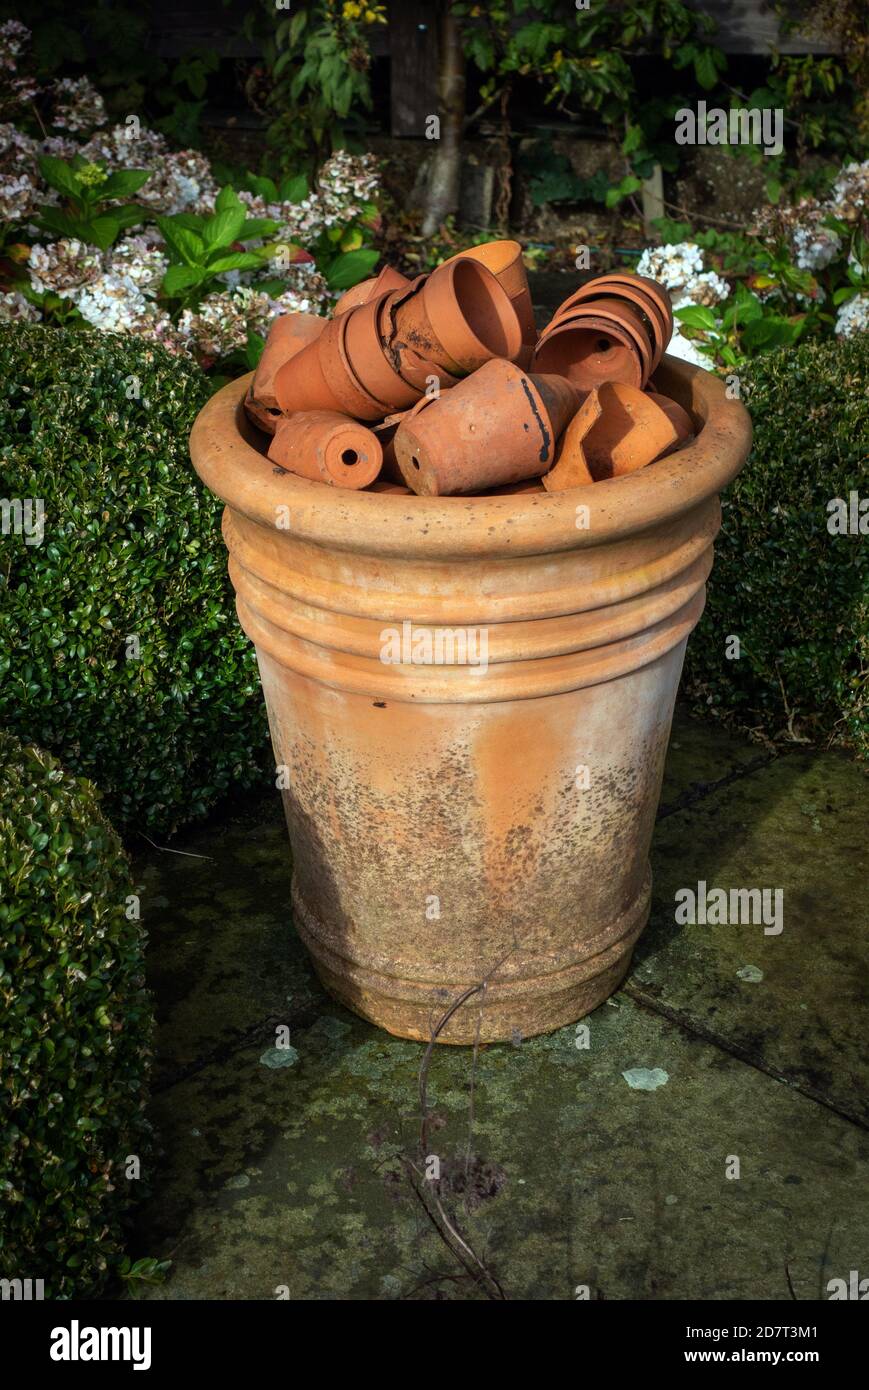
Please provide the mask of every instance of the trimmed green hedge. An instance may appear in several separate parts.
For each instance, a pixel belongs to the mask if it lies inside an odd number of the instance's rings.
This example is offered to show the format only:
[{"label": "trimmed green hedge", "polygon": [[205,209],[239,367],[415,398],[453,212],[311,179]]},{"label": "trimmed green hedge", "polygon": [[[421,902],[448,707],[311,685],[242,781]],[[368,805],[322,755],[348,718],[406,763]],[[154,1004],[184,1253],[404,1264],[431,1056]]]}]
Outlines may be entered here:
[{"label": "trimmed green hedge", "polygon": [[210,392],[206,379],[194,364],[129,335],[8,324],[0,326],[0,486],[5,501],[43,500],[45,537],[39,545],[12,531],[0,538],[0,725],[59,754],[67,767],[95,779],[118,829],[137,827],[165,832],[206,811],[232,784],[251,784],[269,742],[253,649],[238,626],[219,526],[221,506],[198,482],[189,460],[187,441],[194,418]]},{"label": "trimmed green hedge", "polygon": [[94,786],[67,773],[52,756],[0,732],[0,1190],[0,1277],[45,1280],[44,1297],[84,1296],[98,1288],[121,1257],[121,1219],[137,1188],[126,1172],[128,1155],[143,1156],[148,1134],[143,1112],[152,1023],[150,998],[143,986],[143,935],[135,914],[129,870],[119,839],[103,815]]},{"label": "trimmed green hedge", "polygon": [[[684,689],[698,712],[713,714],[774,740],[796,737],[839,742],[869,756],[869,535],[830,533],[832,498],[850,504],[853,492],[869,498],[869,333],[842,341],[807,345],[756,358],[743,380],[743,395],[755,425],[751,460],[723,498],[723,518],[704,616],[688,644]],[[724,650],[729,636],[740,638],[740,659],[728,661]],[[869,511],[862,522],[869,529]]]}]

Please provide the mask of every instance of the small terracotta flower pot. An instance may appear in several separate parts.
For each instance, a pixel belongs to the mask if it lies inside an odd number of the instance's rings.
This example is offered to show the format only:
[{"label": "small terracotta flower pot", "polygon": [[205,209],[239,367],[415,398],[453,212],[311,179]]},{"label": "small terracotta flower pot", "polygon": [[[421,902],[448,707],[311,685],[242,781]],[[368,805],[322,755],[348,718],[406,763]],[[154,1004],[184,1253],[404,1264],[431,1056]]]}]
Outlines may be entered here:
[{"label": "small terracotta flower pot", "polygon": [[396,303],[393,313],[396,341],[418,352],[421,357],[443,367],[454,376],[471,373],[494,358],[512,359],[522,348],[522,334],[517,313],[506,293],[495,277],[480,263],[464,257],[440,266],[429,278],[420,277],[407,297]]},{"label": "small terracotta flower pot", "polygon": [[538,337],[531,296],[520,243],[514,240],[495,240],[470,248],[448,259],[447,264],[461,258],[478,260],[497,278],[509,297],[519,320],[522,337],[522,345],[515,359],[527,371]]},{"label": "small terracotta flower pot", "polygon": [[411,281],[389,266],[385,266],[376,277],[367,279],[352,287],[339,298],[334,307],[333,314],[335,316],[380,297],[384,292],[409,288]]},{"label": "small terracotta flower pot", "polygon": [[558,437],[578,405],[579,395],[564,378],[526,374],[514,364],[502,359],[489,363],[424,409],[401,423],[393,444],[404,481],[417,494],[431,496],[469,493],[542,475],[552,464]]},{"label": "small terracotta flower pot", "polygon": [[555,468],[543,479],[547,491],[557,491],[631,473],[647,465],[671,450],[678,441],[677,431],[666,412],[659,407],[650,395],[620,382],[607,382],[595,389],[582,405],[565,433]]},{"label": "small terracotta flower pot", "polygon": [[672,317],[668,320],[659,298],[653,296],[641,278],[624,275],[604,275],[588,283],[568,297],[556,312],[553,322],[569,317],[572,310],[580,303],[595,302],[602,298],[623,299],[634,305],[645,317],[648,323],[648,330],[654,347],[652,371],[656,369],[669,342],[672,330]]},{"label": "small terracotta flower pot", "polygon": [[637,307],[625,301],[612,298],[598,298],[593,300],[578,302],[564,313],[560,311],[546,330],[547,334],[556,328],[572,324],[581,328],[585,319],[597,322],[607,320],[625,330],[634,341],[641,358],[644,384],[650,376],[654,361],[655,340],[651,326]]},{"label": "small terracotta flower pot", "polygon": [[644,362],[634,338],[624,325],[612,319],[587,316],[580,323],[568,322],[542,334],[534,355],[533,364],[535,371],[565,376],[581,391],[588,391],[605,381],[618,380],[639,388],[644,384]]},{"label": "small terracotta flower pot", "polygon": [[348,312],[346,318],[344,349],[351,368],[361,387],[375,399],[384,402],[393,412],[407,408],[418,400],[421,392],[398,374],[387,359],[381,339],[379,326],[381,313],[386,296],[385,294]]},{"label": "small terracotta flower pot", "polygon": [[280,409],[287,414],[303,411],[331,410],[365,420],[382,419],[389,411],[389,405],[372,398],[356,380],[345,354],[344,339],[348,315],[344,314],[331,321],[319,337],[281,367],[275,379],[275,392]]},{"label": "small terracotta flower pot", "polygon": [[281,467],[301,477],[343,488],[358,490],[372,483],[380,471],[383,455],[381,445],[372,431],[336,412],[313,411],[298,413],[282,418],[268,451],[268,458]]},{"label": "small terracotta flower pot", "polygon": [[279,369],[309,343],[317,340],[326,327],[327,320],[315,315],[300,313],[279,316],[272,321],[261,357],[245,400],[245,406],[249,415],[260,428],[273,434],[280,417],[280,409],[275,395],[274,380]]}]

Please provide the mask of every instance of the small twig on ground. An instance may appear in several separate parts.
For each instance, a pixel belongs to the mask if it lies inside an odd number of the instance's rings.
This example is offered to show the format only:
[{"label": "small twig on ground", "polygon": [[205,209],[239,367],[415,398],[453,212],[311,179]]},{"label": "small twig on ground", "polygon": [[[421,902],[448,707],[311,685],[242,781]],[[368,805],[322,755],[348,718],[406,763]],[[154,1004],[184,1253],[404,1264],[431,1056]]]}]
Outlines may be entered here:
[{"label": "small twig on ground", "polygon": [[166,847],[159,846],[140,830],[138,833],[157,851],[167,853],[171,853],[185,857],[191,857],[215,862],[212,856],[210,856],[177,850]]},{"label": "small twig on ground", "polygon": [[468,1140],[466,1154],[465,1171],[466,1185],[469,1178],[475,1116],[475,1081],[479,1049],[480,1033],[482,1018],[482,1008],[478,1011],[472,1062],[469,1101]]},{"label": "small twig on ground", "polygon": [[708,216],[695,211],[693,212],[679,205],[673,203],[665,199],[663,202],[665,207],[693,221],[697,220],[740,232],[745,233],[745,227],[741,224],[734,223],[721,218]]}]

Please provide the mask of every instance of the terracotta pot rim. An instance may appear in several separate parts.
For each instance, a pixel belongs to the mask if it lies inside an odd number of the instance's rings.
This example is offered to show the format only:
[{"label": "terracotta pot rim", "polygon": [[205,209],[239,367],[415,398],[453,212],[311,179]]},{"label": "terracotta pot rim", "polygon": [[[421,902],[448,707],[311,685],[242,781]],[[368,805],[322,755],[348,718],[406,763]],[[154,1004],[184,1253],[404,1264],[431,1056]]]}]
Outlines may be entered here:
[{"label": "terracotta pot rim", "polygon": [[[679,401],[700,427],[694,441],[681,450],[633,474],[558,493],[525,494],[487,498],[441,497],[424,498],[326,488],[289,474],[276,475],[273,464],[253,444],[259,434],[247,419],[243,403],[252,373],[226,385],[205,404],[194,425],[189,445],[194,466],[206,485],[232,507],[262,525],[273,528],[276,506],[291,505],[294,536],[324,547],[435,560],[465,555],[541,554],[607,543],[688,513],[725,487],[739,473],[751,443],[751,421],[742,402],[727,399],[725,382],[705,370],[666,355],[656,375],[655,389]],[[577,506],[588,507],[588,527],[577,526]]]},{"label": "terracotta pot rim", "polygon": [[[501,357],[511,360],[522,348],[522,332],[517,313],[510,297],[495,275],[482,262],[471,257],[459,257],[441,266],[430,276],[424,289],[426,310],[434,332],[449,357],[457,363],[470,356],[478,357],[483,361]],[[455,286],[457,274],[466,275],[470,272],[478,280],[481,291],[489,296],[504,339],[504,351],[496,353],[478,334]]]}]

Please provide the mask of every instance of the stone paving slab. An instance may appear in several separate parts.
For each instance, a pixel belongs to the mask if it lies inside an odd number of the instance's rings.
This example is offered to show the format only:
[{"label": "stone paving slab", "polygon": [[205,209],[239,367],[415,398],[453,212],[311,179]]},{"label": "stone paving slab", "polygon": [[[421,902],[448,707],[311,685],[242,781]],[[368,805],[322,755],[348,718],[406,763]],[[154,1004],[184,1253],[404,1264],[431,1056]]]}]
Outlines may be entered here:
[{"label": "stone paving slab", "polygon": [[[657,824],[653,846],[654,891],[651,920],[637,948],[628,987],[632,995],[667,1010],[763,1067],[768,1068],[865,1125],[869,1122],[869,1051],[865,1040],[869,997],[869,928],[866,833],[869,784],[860,769],[840,754],[794,752],[733,781]],[[679,925],[675,920],[677,890],[696,887],[702,881],[713,891],[758,888],[781,889],[781,933],[766,932],[763,925]]]},{"label": "stone paving slab", "polygon": [[[869,1180],[869,1136],[817,1104],[626,999],[589,1017],[590,1047],[579,1050],[572,1027],[543,1039],[483,1049],[477,1063],[469,1213],[460,1189],[468,1150],[470,1050],[441,1049],[432,1062],[430,1096],[434,1113],[429,1148],[452,1179],[445,1207],[510,1299],[571,1299],[582,1284],[593,1298],[788,1299],[817,1299],[827,1280],[864,1267],[869,1249],[869,1210],[857,1199]],[[153,1111],[168,1154],[157,1197],[141,1216],[138,1253],[172,1254],[173,1274],[151,1297],[273,1299],[282,1287],[292,1299],[486,1298],[449,1253],[414,1195],[397,1154],[418,1152],[416,1089],[422,1046],[393,1039],[326,1002],[321,1019],[292,1037],[297,1058],[283,1069],[263,1065],[261,1048],[247,1048],[161,1094]],[[639,1067],[661,1070],[669,1079],[653,1092],[631,1090],[621,1073]],[[740,1163],[739,1179],[724,1176],[735,1157]]]},{"label": "stone paving slab", "polygon": [[[176,853],[152,853],[138,865],[159,1014],[159,1066],[152,1115],[164,1149],[152,1196],[141,1210],[133,1253],[172,1259],[171,1279],[149,1295],[162,1298],[273,1298],[279,1286],[295,1299],[487,1298],[436,1231],[434,1196],[510,1298],[564,1299],[586,1284],[592,1298],[817,1298],[828,1281],[869,1265],[869,1214],[860,1198],[869,1175],[861,1039],[866,1013],[863,908],[866,779],[837,755],[793,753],[771,759],[762,749],[680,716],[674,730],[653,854],[655,885],[652,918],[623,991],[588,1018],[589,1049],[571,1028],[542,1039],[482,1049],[474,1076],[474,1125],[469,1141],[472,1052],[437,1048],[431,1063],[428,1153],[441,1159],[442,1186],[411,1179],[410,1159],[420,1168],[418,1074],[423,1048],[391,1038],[340,1008],[321,991],[289,919],[289,858],[283,817],[275,794],[173,842]],[[773,938],[757,927],[676,926],[673,894],[700,879],[715,887],[783,887],[785,930]],[[631,1089],[621,1073],[638,1067],[667,1073],[666,1083],[649,1092]],[[291,1050],[274,1050],[283,1026],[289,1029]],[[738,1157],[740,1178],[724,1174]]]}]

